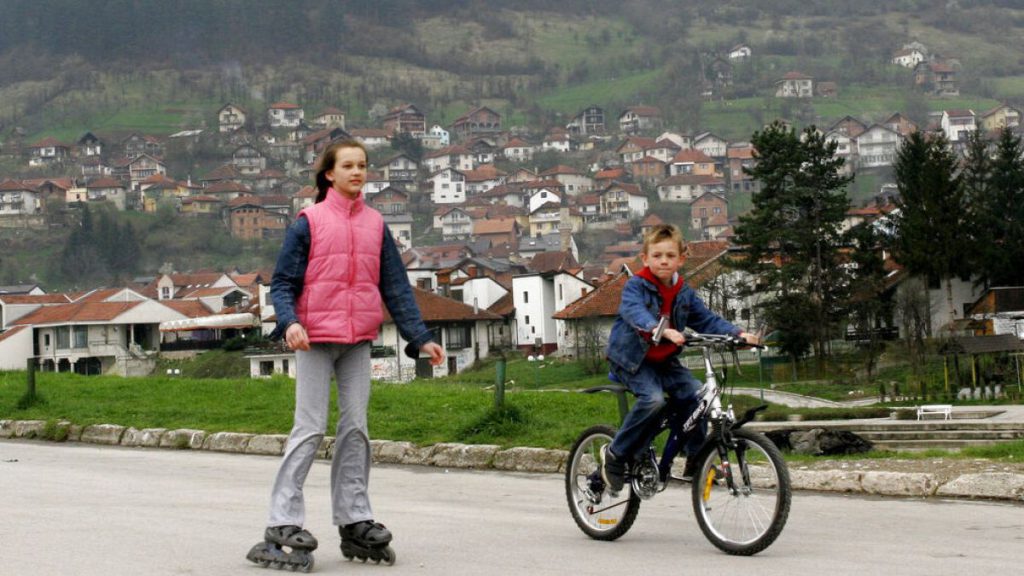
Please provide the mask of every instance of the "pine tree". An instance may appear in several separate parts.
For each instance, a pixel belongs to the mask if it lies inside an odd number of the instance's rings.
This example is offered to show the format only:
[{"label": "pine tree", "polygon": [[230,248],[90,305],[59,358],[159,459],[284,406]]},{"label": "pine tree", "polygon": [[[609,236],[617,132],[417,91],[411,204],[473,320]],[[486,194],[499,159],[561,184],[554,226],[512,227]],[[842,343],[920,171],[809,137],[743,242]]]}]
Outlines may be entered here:
[{"label": "pine tree", "polygon": [[827,342],[837,321],[849,287],[839,253],[842,242],[839,229],[849,204],[844,190],[851,177],[839,175],[844,160],[835,156],[836,143],[825,140],[812,126],[798,136],[795,131],[776,122],[763,131],[753,133],[752,144],[756,150],[757,165],[746,171],[761,183],[761,190],[753,196],[753,210],[741,218],[736,231],[736,242],[745,248],[744,258],[735,260],[736,265],[757,276],[760,294],[771,294],[763,301],[768,321],[783,334],[782,349],[794,358],[804,355],[813,342],[818,358],[827,355]]},{"label": "pine tree", "polygon": [[1021,158],[1024,151],[1021,138],[1005,128],[1001,132],[992,158],[986,157],[987,175],[982,185],[966,179],[965,183],[970,203],[975,246],[971,253],[974,257],[972,268],[980,277],[981,281],[990,286],[1024,286],[1024,189],[1024,163]]},{"label": "pine tree", "polygon": [[899,151],[894,166],[895,179],[900,196],[896,203],[897,209],[893,214],[897,233],[895,258],[912,273],[945,283],[947,305],[950,312],[950,324],[955,318],[952,293],[952,278],[967,275],[970,245],[966,214],[967,206],[965,188],[957,169],[958,160],[944,135],[925,136],[918,132],[911,134]]}]

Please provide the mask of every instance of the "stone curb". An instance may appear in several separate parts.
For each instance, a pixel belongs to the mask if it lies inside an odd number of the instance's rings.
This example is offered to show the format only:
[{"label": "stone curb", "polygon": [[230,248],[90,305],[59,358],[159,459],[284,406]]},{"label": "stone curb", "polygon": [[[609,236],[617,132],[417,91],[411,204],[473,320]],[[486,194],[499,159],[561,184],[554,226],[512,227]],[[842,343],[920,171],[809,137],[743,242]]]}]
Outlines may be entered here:
[{"label": "stone curb", "polygon": [[[287,439],[286,434],[264,435],[227,432],[208,433],[202,430],[153,428],[139,429],[110,424],[76,426],[64,420],[51,425],[41,420],[0,420],[0,439],[34,439],[78,442],[140,448],[174,448],[275,456],[282,456]],[[867,494],[902,497],[958,497],[1024,501],[1024,474],[1001,472],[964,474],[943,483],[936,474],[882,471],[804,470],[790,468],[792,487],[797,490]],[[525,447],[503,449],[495,445],[471,445],[444,443],[421,447],[405,441],[370,440],[372,461],[379,464],[422,465],[447,468],[488,469],[519,472],[564,473],[568,451]],[[317,451],[317,458],[328,459],[333,455],[334,439],[326,436]]]}]

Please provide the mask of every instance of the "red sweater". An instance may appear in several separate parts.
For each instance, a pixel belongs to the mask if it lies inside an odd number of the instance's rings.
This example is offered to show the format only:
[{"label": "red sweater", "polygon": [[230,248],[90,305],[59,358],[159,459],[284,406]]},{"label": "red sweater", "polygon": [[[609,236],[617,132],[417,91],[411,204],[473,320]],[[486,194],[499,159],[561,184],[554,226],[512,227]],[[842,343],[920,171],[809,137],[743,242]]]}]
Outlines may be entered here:
[{"label": "red sweater", "polygon": [[[669,318],[669,327],[675,329],[671,321],[671,311],[674,300],[684,284],[684,280],[680,274],[677,282],[671,286],[666,286],[647,266],[636,274],[649,281],[657,287],[661,301],[661,315]],[[659,344],[653,345],[649,348],[645,356],[645,361],[657,363],[664,361],[678,353],[679,347],[668,339],[663,338]],[[646,334],[645,336],[649,341],[652,334]]]}]

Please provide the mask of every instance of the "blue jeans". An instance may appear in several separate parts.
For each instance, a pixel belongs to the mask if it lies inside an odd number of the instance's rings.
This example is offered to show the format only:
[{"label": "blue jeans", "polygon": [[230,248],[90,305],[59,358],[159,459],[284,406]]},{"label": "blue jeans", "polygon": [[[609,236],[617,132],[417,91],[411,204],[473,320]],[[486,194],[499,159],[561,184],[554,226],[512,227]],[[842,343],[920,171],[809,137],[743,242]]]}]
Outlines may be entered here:
[{"label": "blue jeans", "polygon": [[[657,432],[659,415],[668,402],[677,403],[680,427],[698,405],[698,393],[702,384],[683,366],[674,358],[660,364],[642,363],[636,373],[632,375],[612,365],[612,371],[616,379],[625,384],[634,395],[636,399],[610,446],[611,452],[620,459],[631,460],[641,455]],[[683,451],[692,457],[702,447],[706,436],[706,424],[702,422],[689,434]]]}]

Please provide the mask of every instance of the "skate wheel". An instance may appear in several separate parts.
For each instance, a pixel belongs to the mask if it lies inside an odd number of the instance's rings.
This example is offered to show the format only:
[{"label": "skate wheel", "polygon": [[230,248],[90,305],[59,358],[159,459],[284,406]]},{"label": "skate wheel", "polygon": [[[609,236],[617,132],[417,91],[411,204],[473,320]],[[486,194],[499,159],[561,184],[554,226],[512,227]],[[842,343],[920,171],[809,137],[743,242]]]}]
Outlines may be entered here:
[{"label": "skate wheel", "polygon": [[389,566],[394,565],[396,559],[396,555],[393,549],[389,545],[382,550],[382,555],[381,559]]}]

